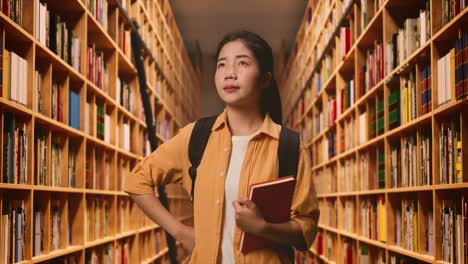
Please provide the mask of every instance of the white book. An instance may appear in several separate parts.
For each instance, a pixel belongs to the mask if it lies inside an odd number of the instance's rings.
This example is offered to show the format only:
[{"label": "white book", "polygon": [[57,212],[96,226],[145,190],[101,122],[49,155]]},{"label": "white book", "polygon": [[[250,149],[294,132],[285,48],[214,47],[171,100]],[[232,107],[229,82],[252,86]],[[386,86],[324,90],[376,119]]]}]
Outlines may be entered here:
[{"label": "white book", "polygon": [[125,150],[130,151],[130,128],[128,124],[123,124],[123,146]]},{"label": "white book", "polygon": [[29,87],[28,84],[27,71],[28,73],[28,61],[22,58],[21,59],[23,64],[22,69],[23,77],[22,79],[23,83],[22,92],[23,97],[22,95],[23,104],[26,105],[27,105],[28,99],[28,93],[27,88]]},{"label": "white book", "polygon": [[420,31],[420,37],[421,47],[426,41],[426,11],[424,10],[423,9],[420,13],[419,21]]},{"label": "white book", "polygon": [[78,37],[74,37],[72,41],[73,41],[73,53],[72,57],[73,63],[73,68],[77,71],[81,70],[80,69],[80,40]]},{"label": "white book", "polygon": [[366,132],[367,120],[367,113],[365,112],[361,114],[359,120],[359,142],[360,144],[364,144],[366,142],[367,138]]},{"label": "white book", "polygon": [[442,81],[442,76],[441,78],[442,72],[442,68],[441,63],[442,59],[441,58],[437,60],[437,102],[440,107],[442,100],[442,92],[441,94],[442,89],[441,85]]},{"label": "white book", "polygon": [[39,0],[35,0],[35,19],[36,17],[35,26],[35,32],[34,36],[39,40],[40,38],[40,2]]},{"label": "white book", "polygon": [[41,44],[46,45],[46,17],[48,17],[46,4],[40,3],[38,8],[40,17],[39,20],[39,36],[38,38]]},{"label": "white book", "polygon": [[450,53],[447,53],[444,57],[444,67],[443,65],[444,73],[444,77],[443,75],[444,81],[444,103],[450,100],[450,91],[451,93],[450,86]]},{"label": "white book", "polygon": [[34,217],[34,256],[38,256],[42,254],[41,249],[41,213],[40,211],[36,211]]}]

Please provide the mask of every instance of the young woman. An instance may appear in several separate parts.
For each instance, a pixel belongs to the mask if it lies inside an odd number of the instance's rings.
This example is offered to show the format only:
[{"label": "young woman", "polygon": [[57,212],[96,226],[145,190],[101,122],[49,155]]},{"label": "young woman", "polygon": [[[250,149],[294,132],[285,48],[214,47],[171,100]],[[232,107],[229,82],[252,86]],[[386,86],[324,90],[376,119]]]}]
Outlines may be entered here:
[{"label": "young woman", "polygon": [[[268,43],[256,34],[244,31],[227,34],[218,45],[215,81],[217,92],[226,105],[224,112],[216,119],[198,170],[194,193],[194,228],[183,225],[170,214],[153,194],[155,187],[171,183],[181,183],[189,194],[191,190],[191,181],[188,171],[190,164],[188,156],[188,145],[194,123],[188,125],[180,130],[178,134],[163,144],[154,152],[137,165],[128,177],[125,190],[144,212],[155,222],[165,229],[188,249],[193,250],[190,263],[291,263],[290,253],[291,247],[304,250],[310,247],[316,236],[319,213],[316,195],[311,173],[311,166],[307,152],[303,148],[300,152],[296,186],[291,207],[291,219],[285,223],[275,224],[266,222],[253,202],[246,198],[249,186],[255,183],[278,178],[278,161],[277,152],[282,116],[278,88],[273,77],[273,58],[272,51]],[[280,247],[255,250],[243,255],[239,250],[241,230],[267,238],[278,243]]]}]

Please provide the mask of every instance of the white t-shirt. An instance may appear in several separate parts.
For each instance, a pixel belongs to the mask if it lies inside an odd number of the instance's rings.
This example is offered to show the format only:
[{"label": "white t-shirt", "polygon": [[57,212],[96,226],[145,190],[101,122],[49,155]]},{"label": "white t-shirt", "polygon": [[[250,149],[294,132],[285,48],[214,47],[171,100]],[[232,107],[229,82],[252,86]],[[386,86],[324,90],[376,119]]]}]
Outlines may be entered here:
[{"label": "white t-shirt", "polygon": [[229,165],[227,172],[225,183],[224,215],[223,227],[221,245],[222,264],[235,264],[234,251],[234,229],[236,224],[235,221],[235,211],[232,205],[232,201],[237,200],[239,180],[243,162],[248,145],[249,142],[255,134],[248,136],[232,136],[232,148]]}]

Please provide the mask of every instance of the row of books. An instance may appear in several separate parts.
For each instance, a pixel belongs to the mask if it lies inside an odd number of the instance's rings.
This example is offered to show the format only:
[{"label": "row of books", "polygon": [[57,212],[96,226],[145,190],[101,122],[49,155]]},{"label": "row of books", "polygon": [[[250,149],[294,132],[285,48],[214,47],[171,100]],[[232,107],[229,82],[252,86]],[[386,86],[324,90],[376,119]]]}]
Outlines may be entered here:
[{"label": "row of books", "polygon": [[121,233],[128,230],[129,228],[129,213],[128,209],[129,207],[129,203],[128,199],[119,199],[118,202],[118,210],[119,216],[117,219],[118,222],[117,225],[118,232]]},{"label": "row of books", "polygon": [[391,255],[390,258],[390,264],[408,264],[417,263],[417,260],[414,259],[406,256],[395,255]]},{"label": "row of books", "polygon": [[125,28],[125,27],[122,23],[121,27],[118,40],[119,46],[124,54],[129,58],[131,57],[131,31]]},{"label": "row of books", "polygon": [[442,240],[441,238],[442,248],[442,260],[449,263],[466,263],[466,257],[468,253],[468,227],[468,219],[467,214],[468,206],[466,194],[455,193],[453,200],[442,200],[442,204],[440,210],[441,232]]},{"label": "row of books", "polygon": [[87,0],[87,7],[91,14],[99,23],[104,29],[106,32],[108,28],[108,5],[107,0]]},{"label": "row of books", "polygon": [[107,63],[105,62],[105,58],[104,51],[96,48],[96,43],[90,43],[87,48],[87,52],[86,75],[87,79],[94,83],[97,87],[107,93],[109,92],[109,75],[107,67]]},{"label": "row of books", "polygon": [[385,44],[387,62],[386,60],[385,70],[386,74],[390,74],[392,70],[402,63],[414,53],[417,49],[425,44],[431,37],[430,1],[426,0],[424,9],[419,10],[419,15],[415,17],[409,17],[403,22],[403,27],[398,29],[398,32],[392,34],[392,39]]},{"label": "row of books", "polygon": [[[44,185],[68,187],[76,187],[76,147],[74,143],[70,141],[68,147],[68,166],[66,171],[66,175],[62,175],[62,167],[63,143],[61,143],[56,139],[53,140],[50,161],[50,176],[46,180],[47,170],[47,140],[45,132],[42,128],[36,129],[36,147],[37,145],[35,164],[35,184],[40,185]],[[66,177],[66,182],[63,182],[63,177]]]},{"label": "row of books", "polygon": [[452,121],[443,122],[441,125],[439,140],[440,157],[439,160],[439,180],[441,184],[448,184],[459,183],[463,182],[463,173],[462,150],[462,141],[460,127],[460,121],[458,117],[451,120]]},{"label": "row of books", "polygon": [[25,123],[17,118],[13,113],[9,112],[4,112],[3,133],[3,158],[2,171],[3,175],[2,180],[3,183],[20,184],[26,184],[28,181],[28,174],[27,170],[28,166],[28,147],[29,133]]},{"label": "row of books", "polygon": [[319,170],[314,178],[316,181],[315,186],[317,186],[316,190],[318,194],[331,193],[335,193],[337,190],[337,173],[336,166],[328,166],[323,170]]},{"label": "row of books", "polygon": [[468,33],[465,33],[464,35],[455,41],[454,46],[454,51],[455,55],[454,66],[452,61],[450,70],[455,69],[455,96],[458,100],[463,97],[468,96]]},{"label": "row of books", "polygon": [[342,257],[342,262],[340,263],[347,264],[353,264],[354,262],[354,258],[353,247],[354,247],[352,239],[347,238],[343,238],[343,246],[341,255]]},{"label": "row of books", "polygon": [[55,12],[48,10],[47,3],[43,3],[39,0],[35,0],[36,4],[35,19],[35,37],[45,46],[49,47],[51,51],[55,53],[76,70],[80,71],[80,40],[74,32],[70,25],[65,22],[65,19]]},{"label": "row of books", "polygon": [[352,192],[357,190],[356,181],[357,175],[358,177],[356,162],[354,158],[349,158],[340,163],[339,174],[339,178],[338,182],[339,182],[338,190],[341,192]]},{"label": "row of books", "polygon": [[51,186],[63,186],[64,184],[62,181],[62,156],[63,140],[59,138],[54,138],[51,147],[50,171],[51,171],[50,177],[51,181]]},{"label": "row of books", "polygon": [[468,58],[468,34],[464,34],[461,38],[457,39],[454,43],[454,47],[445,55],[440,58],[437,62],[437,69],[438,103],[439,106],[451,101],[457,100],[468,95],[468,68],[467,64]]},{"label": "row of books", "polygon": [[105,142],[109,142],[110,136],[110,118],[106,113],[104,106],[102,105],[97,104],[96,107],[96,132],[97,138],[98,138],[105,141]]},{"label": "row of books", "polygon": [[[68,216],[63,215],[62,212],[64,205],[64,201],[56,200],[51,200],[51,208],[50,231],[51,236],[49,237],[50,241],[50,250],[53,251],[66,248],[70,245],[70,241],[71,235]],[[65,240],[61,239],[65,236]],[[40,222],[38,226],[41,226]],[[66,234],[62,234],[63,231]],[[44,222],[42,225],[46,224]]]},{"label": "row of books", "polygon": [[85,186],[90,189],[109,190],[110,188],[110,169],[111,163],[109,155],[102,150],[96,148],[94,153],[94,157],[88,153],[86,157],[86,165],[85,169],[86,179]]},{"label": "row of books", "polygon": [[87,197],[86,200],[87,200],[86,217],[86,234],[85,241],[92,241],[108,237],[110,235],[109,230],[109,219],[110,207],[109,202],[101,197]]},{"label": "row of books", "polygon": [[338,118],[340,116],[355,103],[355,92],[354,77],[353,79],[346,81],[346,83],[345,87],[344,87],[339,90],[339,94],[337,97],[337,114]]},{"label": "row of books", "polygon": [[114,263],[119,264],[128,264],[132,262],[130,262],[129,247],[129,243],[128,241],[125,241],[117,243],[116,248],[116,258]]},{"label": "row of books", "polygon": [[28,102],[28,80],[27,76],[28,68],[28,61],[13,51],[1,48],[0,51],[0,56],[3,60],[2,65],[0,65],[0,72],[2,72],[1,87],[0,91],[2,94],[1,96],[5,98],[25,106],[27,106]]},{"label": "row of books", "polygon": [[[114,255],[112,247],[110,244],[107,244],[100,248],[98,248],[88,249],[85,254],[85,263],[88,264],[100,264],[100,263],[104,264],[125,263],[129,263],[128,261],[126,262],[114,262],[113,259],[113,255]],[[121,252],[116,252],[116,256],[120,257]],[[117,249],[120,249],[119,246],[121,244],[117,244]]]},{"label": "row of books", "polygon": [[323,111],[318,110],[320,111],[319,112],[314,114],[313,121],[313,136],[317,136],[318,135],[323,131],[324,131],[325,126],[324,122],[324,118]]},{"label": "row of books", "polygon": [[331,259],[333,255],[332,253],[334,246],[334,242],[333,238],[331,234],[327,233],[325,235],[321,232],[318,232],[316,240],[316,251],[319,256],[323,256],[332,261],[335,259]]},{"label": "row of books", "polygon": [[385,199],[382,195],[377,197],[361,201],[361,235],[366,238],[386,243],[386,218]]},{"label": "row of books", "polygon": [[53,80],[52,85],[52,92],[51,97],[52,105],[51,118],[60,122],[64,122],[63,109],[63,97],[64,89],[63,84],[58,82],[55,80]]},{"label": "row of books", "polygon": [[33,83],[34,90],[34,109],[33,109],[35,112],[44,114],[43,89],[43,84],[42,75],[38,70],[34,70],[34,85]]},{"label": "row of books", "polygon": [[23,8],[23,0],[9,0],[7,1],[0,1],[0,8],[1,12],[2,12],[12,20],[19,25],[22,26],[23,22],[23,16],[22,12]]},{"label": "row of books", "polygon": [[336,130],[333,130],[326,134],[327,143],[328,147],[327,148],[327,152],[328,160],[334,158],[332,157],[336,156]]},{"label": "row of books", "polygon": [[375,41],[374,46],[366,51],[366,65],[361,68],[361,77],[364,81],[364,87],[360,88],[361,92],[360,95],[364,94],[378,84],[384,77],[384,71],[383,67],[384,63],[383,48],[382,43]]},{"label": "row of books", "polygon": [[26,216],[28,215],[23,200],[11,200],[3,193],[2,202],[2,221],[1,232],[2,236],[0,240],[0,258],[2,263],[14,263],[23,261],[25,258],[25,248]]},{"label": "row of books", "polygon": [[384,264],[386,263],[385,258],[385,251],[381,250],[372,250],[368,245],[362,244],[361,243],[359,250],[358,255],[359,253],[359,263],[362,264]]},{"label": "row of books", "polygon": [[418,111],[417,104],[417,98],[418,94],[416,84],[416,77],[415,70],[413,67],[409,72],[408,76],[403,76],[401,80],[401,101],[400,99],[401,105],[401,123],[404,124],[410,122],[418,117],[417,109]]},{"label": "row of books", "polygon": [[360,170],[360,184],[361,190],[369,190],[380,189],[385,188],[385,153],[382,147],[380,146],[365,152],[361,153],[359,162]]},{"label": "row of books", "polygon": [[321,224],[334,228],[338,228],[338,209],[336,199],[331,199],[325,201],[322,208],[320,208],[323,213],[323,218],[321,222]]},{"label": "row of books", "polygon": [[432,87],[431,66],[429,65],[427,66],[421,70],[420,74],[420,78],[421,80],[419,85],[421,90],[419,91],[421,100],[420,113],[420,115],[423,115],[432,111]]},{"label": "row of books", "polygon": [[343,59],[347,54],[350,50],[352,45],[352,31],[349,24],[346,24],[340,27],[340,37],[339,35],[340,43],[340,59]]},{"label": "row of books", "polygon": [[[95,132],[98,139],[100,139],[107,143],[110,143],[111,137],[111,116],[106,112],[106,108],[104,104],[99,103],[95,104],[95,111],[91,112],[92,103],[86,101],[85,105],[84,118],[84,132],[91,135]],[[70,116],[70,121],[73,121],[74,126],[79,127],[79,119],[80,115],[78,113],[77,116]],[[75,97],[75,103],[70,102],[71,106],[69,106],[74,108],[74,111],[79,110],[79,98]],[[92,122],[94,119],[95,123]],[[75,115],[75,112],[72,113]]]},{"label": "row of books", "polygon": [[378,97],[376,100],[376,104],[374,106],[373,101],[369,106],[369,110],[367,115],[368,121],[368,139],[371,139],[375,137],[383,134],[385,130],[384,123],[384,103],[383,98]]},{"label": "row of books", "polygon": [[[401,201],[401,209],[395,210],[395,244],[398,246],[410,251],[423,253],[429,255],[434,256],[434,246],[433,241],[434,237],[433,222],[433,214],[432,210],[428,210],[424,215],[425,219],[421,221],[418,211],[422,208],[418,208],[418,201],[415,199],[405,199]],[[424,228],[424,232],[419,231]],[[422,223],[425,222],[425,225]]]},{"label": "row of books", "polygon": [[135,96],[130,87],[128,83],[125,82],[120,80],[118,77],[116,86],[117,90],[117,103],[121,105],[130,112],[134,114],[135,106]]},{"label": "row of books", "polygon": [[[343,152],[347,150],[351,149],[356,146],[355,134],[354,134],[356,130],[356,122],[354,118],[350,118],[343,123],[343,126],[341,130],[340,141],[340,151]],[[365,127],[365,125],[362,126]]]},{"label": "row of books", "polygon": [[366,28],[370,21],[371,21],[382,5],[383,0],[360,0],[360,4],[361,8],[360,17],[361,32],[363,32]]},{"label": "row of books", "polygon": [[441,0],[442,14],[442,21],[443,25],[447,24],[448,23],[455,17],[459,14],[467,7],[468,7],[468,2],[465,0]]},{"label": "row of books", "polygon": [[344,200],[343,211],[343,225],[342,229],[350,233],[355,233],[355,228],[354,217],[356,206],[355,207],[355,202],[349,199]]}]

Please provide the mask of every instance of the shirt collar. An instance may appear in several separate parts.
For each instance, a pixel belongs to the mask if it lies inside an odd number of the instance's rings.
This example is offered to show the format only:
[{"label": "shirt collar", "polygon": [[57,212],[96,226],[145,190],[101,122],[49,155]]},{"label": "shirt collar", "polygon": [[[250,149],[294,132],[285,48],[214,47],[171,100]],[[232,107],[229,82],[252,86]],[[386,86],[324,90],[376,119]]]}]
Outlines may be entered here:
[{"label": "shirt collar", "polygon": [[[263,123],[257,135],[260,134],[265,134],[270,136],[276,139],[279,139],[280,132],[281,128],[281,126],[273,122],[271,118],[268,113],[265,116]],[[222,128],[228,129],[227,124],[227,112],[225,108],[224,110],[217,118],[212,128],[212,132]]]}]

